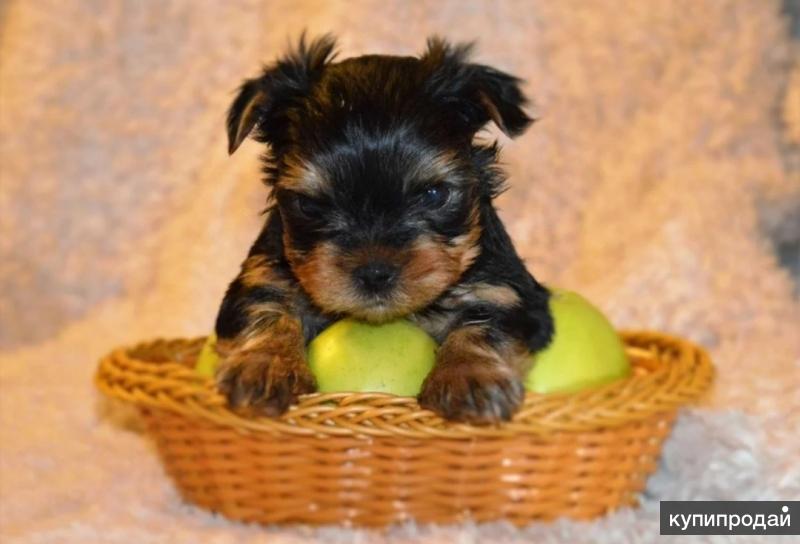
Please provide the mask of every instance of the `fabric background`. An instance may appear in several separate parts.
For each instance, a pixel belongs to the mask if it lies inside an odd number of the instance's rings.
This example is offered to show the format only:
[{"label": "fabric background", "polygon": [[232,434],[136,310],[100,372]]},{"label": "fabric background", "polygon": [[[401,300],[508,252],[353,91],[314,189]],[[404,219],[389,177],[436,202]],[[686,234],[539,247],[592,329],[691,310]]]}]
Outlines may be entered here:
[{"label": "fabric background", "polygon": [[[780,2],[752,0],[605,1],[359,1],[13,0],[0,5],[0,538],[4,542],[411,542],[654,542],[658,537],[658,499],[800,499],[800,305],[790,269],[800,270],[800,67],[789,16]],[[709,348],[720,374],[706,403],[683,414],[639,511],[623,511],[593,523],[559,521],[518,531],[503,523],[441,527],[407,525],[382,533],[326,528],[260,528],[234,524],[182,504],[161,470],[152,446],[121,413],[103,402],[90,384],[97,359],[112,347],[146,338],[197,335],[210,331],[218,302],[260,227],[265,190],[259,182],[258,145],[249,141],[229,159],[222,122],[236,86],[304,30],[339,34],[341,56],[375,52],[416,54],[430,33],[479,42],[477,59],[524,77],[541,121],[519,140],[502,142],[512,186],[498,204],[520,251],[540,280],[580,291],[603,307],[620,327],[658,329],[687,336]]]}]

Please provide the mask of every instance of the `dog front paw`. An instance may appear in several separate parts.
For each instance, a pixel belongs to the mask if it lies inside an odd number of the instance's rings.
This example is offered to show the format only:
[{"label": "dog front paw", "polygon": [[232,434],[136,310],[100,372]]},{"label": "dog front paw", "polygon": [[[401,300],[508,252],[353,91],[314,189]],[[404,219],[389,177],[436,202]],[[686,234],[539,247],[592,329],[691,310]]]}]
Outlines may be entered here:
[{"label": "dog front paw", "polygon": [[498,367],[496,362],[478,360],[456,364],[449,364],[436,366],[424,383],[418,399],[420,406],[433,411],[446,419],[477,424],[486,424],[510,420],[522,403],[525,394],[522,382],[504,367]]},{"label": "dog front paw", "polygon": [[251,353],[242,354],[232,353],[221,365],[216,377],[218,389],[227,399],[229,406],[236,411],[249,415],[277,416],[283,414],[299,396],[316,390],[315,381],[305,361],[299,356],[265,352],[259,353]]}]

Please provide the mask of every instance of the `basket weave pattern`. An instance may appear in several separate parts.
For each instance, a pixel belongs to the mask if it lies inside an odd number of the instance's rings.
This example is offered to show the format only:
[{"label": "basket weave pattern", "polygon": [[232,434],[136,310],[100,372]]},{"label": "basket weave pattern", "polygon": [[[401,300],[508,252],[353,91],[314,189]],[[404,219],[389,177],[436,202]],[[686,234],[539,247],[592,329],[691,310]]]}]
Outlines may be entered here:
[{"label": "basket weave pattern", "polygon": [[186,500],[238,520],[272,523],[349,524],[375,527],[408,520],[443,523],[472,519],[478,521],[504,519],[519,525],[560,516],[588,519],[627,505],[635,505],[637,496],[656,467],[663,439],[669,434],[678,407],[696,399],[709,386],[714,371],[704,351],[686,341],[661,334],[640,332],[623,334],[635,371],[630,378],[606,386],[569,395],[529,395],[512,421],[500,426],[474,426],[448,422],[419,407],[414,399],[381,394],[314,394],[305,396],[281,418],[247,419],[229,411],[210,379],[197,375],[192,367],[204,339],[157,341],[114,351],[102,360],[95,380],[106,395],[138,405],[170,476]]}]

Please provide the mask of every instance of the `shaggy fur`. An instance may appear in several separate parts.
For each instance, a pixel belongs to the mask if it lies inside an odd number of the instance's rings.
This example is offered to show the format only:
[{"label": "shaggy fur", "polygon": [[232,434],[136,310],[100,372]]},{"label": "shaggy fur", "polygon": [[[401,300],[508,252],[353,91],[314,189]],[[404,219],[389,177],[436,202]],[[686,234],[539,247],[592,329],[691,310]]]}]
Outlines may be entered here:
[{"label": "shaggy fur", "polygon": [[421,388],[420,404],[450,419],[486,423],[509,419],[525,397],[522,382],[529,367],[527,354],[547,346],[553,331],[546,290],[527,272],[492,204],[504,184],[497,162],[497,145],[477,143],[474,135],[491,120],[509,136],[518,135],[532,122],[521,108],[526,101],[517,78],[469,59],[471,46],[454,46],[434,37],[421,57],[367,55],[333,63],[334,41],[329,35],[307,44],[302,37],[298,47],[242,86],[228,114],[229,153],[235,151],[250,133],[269,146],[264,158],[271,203],[263,229],[224,298],[215,325],[224,353],[216,381],[232,407],[244,412],[274,415],[284,412],[298,395],[315,391],[314,380],[304,362],[303,346],[334,320],[351,317],[379,323],[404,317],[417,323],[438,341],[437,363]]}]

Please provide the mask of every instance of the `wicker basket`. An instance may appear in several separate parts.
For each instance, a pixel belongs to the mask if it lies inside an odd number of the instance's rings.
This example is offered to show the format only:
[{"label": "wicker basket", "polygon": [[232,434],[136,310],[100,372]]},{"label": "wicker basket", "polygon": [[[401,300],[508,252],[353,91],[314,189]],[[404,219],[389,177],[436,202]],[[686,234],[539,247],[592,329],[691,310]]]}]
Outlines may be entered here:
[{"label": "wicker basket", "polygon": [[604,387],[568,395],[528,395],[523,407],[510,423],[490,428],[450,423],[419,407],[414,399],[381,394],[314,394],[305,396],[280,419],[245,419],[229,411],[210,379],[197,376],[192,367],[204,339],[157,341],[114,351],[101,361],[96,378],[98,387],[109,396],[137,404],[158,447],[165,468],[186,500],[234,519],[267,523],[298,523],[382,526],[407,520],[444,523],[466,520],[486,521],[504,519],[518,525],[563,516],[588,519],[637,502],[637,496],[656,467],[663,440],[669,433],[678,407],[697,398],[710,385],[713,369],[705,352],[686,341],[661,334],[641,332],[623,334],[636,373],[630,378]]}]

